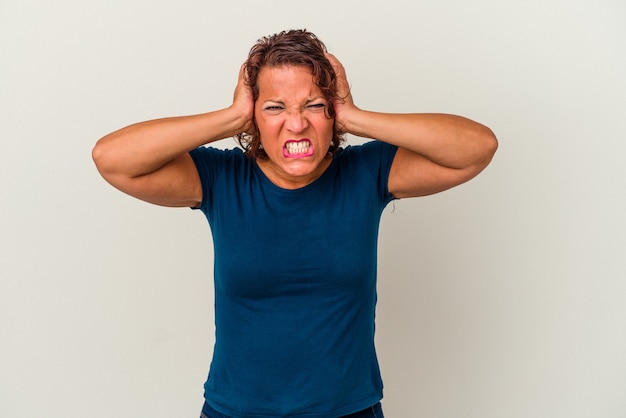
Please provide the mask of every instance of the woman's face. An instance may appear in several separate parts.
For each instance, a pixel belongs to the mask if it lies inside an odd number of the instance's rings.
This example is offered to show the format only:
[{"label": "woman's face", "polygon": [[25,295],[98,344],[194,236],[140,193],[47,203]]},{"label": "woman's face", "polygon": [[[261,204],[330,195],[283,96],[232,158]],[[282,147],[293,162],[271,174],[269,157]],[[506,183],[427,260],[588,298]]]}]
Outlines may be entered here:
[{"label": "woman's face", "polygon": [[269,159],[257,159],[259,166],[274,183],[283,188],[296,188],[305,186],[319,177],[329,165],[331,159],[328,153],[333,134],[334,120],[326,116],[328,103],[321,91],[315,83],[309,69],[303,66],[280,66],[278,67],[265,67],[260,70],[257,80],[259,95],[255,105],[255,117],[261,143]]}]

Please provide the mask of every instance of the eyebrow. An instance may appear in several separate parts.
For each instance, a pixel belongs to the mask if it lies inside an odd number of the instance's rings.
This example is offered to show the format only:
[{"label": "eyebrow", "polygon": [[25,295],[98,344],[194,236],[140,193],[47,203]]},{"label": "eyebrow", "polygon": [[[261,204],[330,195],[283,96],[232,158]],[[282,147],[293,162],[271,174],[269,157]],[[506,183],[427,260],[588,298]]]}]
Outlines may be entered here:
[{"label": "eyebrow", "polygon": [[[327,100],[326,97],[322,96],[315,96],[317,97],[308,98],[305,102],[305,104],[308,104],[317,100]],[[284,101],[283,101],[279,99],[268,99],[262,102],[265,104],[266,103],[274,103],[278,104],[285,105]]]}]

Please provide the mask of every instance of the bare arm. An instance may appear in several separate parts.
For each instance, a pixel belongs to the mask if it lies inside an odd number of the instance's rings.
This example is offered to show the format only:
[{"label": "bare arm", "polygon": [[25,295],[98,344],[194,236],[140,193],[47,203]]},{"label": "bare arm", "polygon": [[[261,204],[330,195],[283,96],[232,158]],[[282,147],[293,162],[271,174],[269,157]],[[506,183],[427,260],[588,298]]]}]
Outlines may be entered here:
[{"label": "bare arm", "polygon": [[166,206],[198,206],[202,199],[202,192],[196,168],[188,152],[196,147],[244,132],[249,126],[253,110],[252,100],[248,88],[243,85],[243,70],[240,70],[239,81],[236,89],[233,104],[227,108],[203,114],[154,120],[131,125],[107,135],[98,141],[92,152],[93,159],[101,175],[113,186],[130,195],[155,204]]},{"label": "bare arm", "polygon": [[346,132],[359,136],[372,138],[398,146],[399,148],[392,165],[388,183],[389,191],[397,198],[421,196],[439,192],[467,181],[479,174],[490,162],[497,148],[497,140],[490,129],[478,123],[459,116],[443,114],[395,114],[365,111],[354,106],[343,67],[335,57],[329,54],[339,78],[338,89],[341,97],[345,98],[337,106],[337,122]]}]

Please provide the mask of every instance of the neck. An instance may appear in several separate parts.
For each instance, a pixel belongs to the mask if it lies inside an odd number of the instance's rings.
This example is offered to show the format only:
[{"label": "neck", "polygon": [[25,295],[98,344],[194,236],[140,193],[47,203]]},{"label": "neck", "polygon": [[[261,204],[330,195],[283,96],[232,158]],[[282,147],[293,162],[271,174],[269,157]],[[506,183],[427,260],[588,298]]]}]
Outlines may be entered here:
[{"label": "neck", "polygon": [[293,190],[304,187],[312,183],[320,177],[330,165],[332,161],[332,154],[329,153],[321,162],[313,172],[300,176],[294,176],[281,171],[275,167],[271,160],[264,158],[257,158],[256,162],[258,166],[267,178],[276,186],[284,189]]}]

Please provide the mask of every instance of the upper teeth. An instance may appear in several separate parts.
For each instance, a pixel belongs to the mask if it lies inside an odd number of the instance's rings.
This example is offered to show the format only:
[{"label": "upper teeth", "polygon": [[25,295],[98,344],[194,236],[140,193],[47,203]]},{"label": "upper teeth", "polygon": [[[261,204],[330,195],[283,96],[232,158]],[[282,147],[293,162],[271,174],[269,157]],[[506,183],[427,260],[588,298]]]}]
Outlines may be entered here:
[{"label": "upper teeth", "polygon": [[303,153],[307,151],[308,151],[309,146],[309,142],[307,141],[300,141],[298,142],[288,142],[286,145],[287,151],[291,154]]}]

